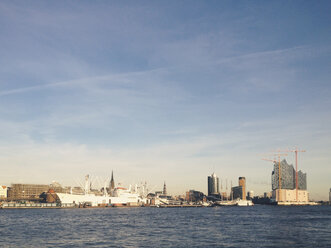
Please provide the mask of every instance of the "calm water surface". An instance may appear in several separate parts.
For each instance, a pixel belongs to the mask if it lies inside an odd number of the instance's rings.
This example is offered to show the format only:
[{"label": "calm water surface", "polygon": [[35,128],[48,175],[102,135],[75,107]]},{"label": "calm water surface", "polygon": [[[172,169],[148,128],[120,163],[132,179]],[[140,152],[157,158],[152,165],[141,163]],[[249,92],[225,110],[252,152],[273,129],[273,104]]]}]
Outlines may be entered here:
[{"label": "calm water surface", "polygon": [[170,209],[138,208],[72,209],[28,209],[24,210],[16,209],[8,209],[0,210],[0,247],[278,247],[331,247],[331,206],[287,207],[265,206],[255,206],[253,207],[227,207],[205,208],[174,208]]}]

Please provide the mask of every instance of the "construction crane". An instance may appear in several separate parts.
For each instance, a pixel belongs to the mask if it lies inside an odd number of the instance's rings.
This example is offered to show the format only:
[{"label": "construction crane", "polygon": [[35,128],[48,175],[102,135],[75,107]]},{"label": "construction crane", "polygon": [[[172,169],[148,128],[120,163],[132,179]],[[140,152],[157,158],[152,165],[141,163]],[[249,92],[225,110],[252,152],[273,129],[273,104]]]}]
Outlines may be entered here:
[{"label": "construction crane", "polygon": [[[286,156],[289,154],[281,153],[276,153],[278,154],[274,154],[274,156],[278,156],[278,176],[279,182],[278,186],[279,184],[278,195],[278,201],[281,201],[281,176],[280,161],[280,157],[282,156]],[[271,162],[277,163],[277,161],[276,160],[266,159],[262,159],[268,161],[273,161]]]},{"label": "construction crane", "polygon": [[296,146],[293,151],[289,149],[281,151],[279,150],[276,152],[293,152],[295,153],[295,157],[296,171],[296,200],[298,203],[298,152],[307,152],[304,150],[299,150]]}]

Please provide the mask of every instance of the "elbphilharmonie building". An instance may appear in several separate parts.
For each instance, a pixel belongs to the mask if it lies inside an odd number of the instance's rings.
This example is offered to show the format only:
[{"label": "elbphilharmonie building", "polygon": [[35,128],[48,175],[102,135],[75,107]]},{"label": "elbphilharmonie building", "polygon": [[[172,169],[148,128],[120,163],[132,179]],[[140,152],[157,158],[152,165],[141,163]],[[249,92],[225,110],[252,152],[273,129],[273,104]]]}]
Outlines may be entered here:
[{"label": "elbphilharmonie building", "polygon": [[[281,161],[280,166],[281,185],[281,189],[296,189],[296,173],[294,168],[292,164],[290,166],[285,159]],[[274,168],[272,172],[272,190],[280,189],[279,188],[279,164],[280,163],[276,162],[274,164]],[[298,171],[298,189],[301,190],[307,190],[307,186],[306,173],[301,172],[303,171]]]}]

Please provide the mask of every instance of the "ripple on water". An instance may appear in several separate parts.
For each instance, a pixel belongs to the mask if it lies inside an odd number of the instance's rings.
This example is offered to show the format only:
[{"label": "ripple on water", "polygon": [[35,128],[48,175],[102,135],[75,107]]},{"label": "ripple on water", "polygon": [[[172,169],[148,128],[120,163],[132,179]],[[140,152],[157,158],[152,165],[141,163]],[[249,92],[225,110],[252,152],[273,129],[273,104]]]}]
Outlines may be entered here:
[{"label": "ripple on water", "polygon": [[331,207],[325,206],[296,207],[255,206],[247,208],[230,207],[204,208],[175,208],[167,209],[145,208],[128,208],[118,209],[114,208],[96,209],[52,209],[0,210],[0,247],[135,247],[207,247],[211,246],[222,247],[331,247]]}]

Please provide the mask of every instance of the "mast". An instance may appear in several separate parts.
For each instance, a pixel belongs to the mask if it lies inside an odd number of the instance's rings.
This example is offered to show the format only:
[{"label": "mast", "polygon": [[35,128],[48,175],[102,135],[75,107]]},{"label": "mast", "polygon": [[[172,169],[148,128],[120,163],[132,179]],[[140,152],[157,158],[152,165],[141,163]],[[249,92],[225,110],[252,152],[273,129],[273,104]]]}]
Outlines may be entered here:
[{"label": "mast", "polygon": [[104,187],[104,192],[103,192],[105,197],[109,196],[108,195],[107,188],[107,180],[105,180]]},{"label": "mast", "polygon": [[85,190],[84,188],[85,194],[89,194],[90,188],[89,175],[86,175],[85,178]]}]

